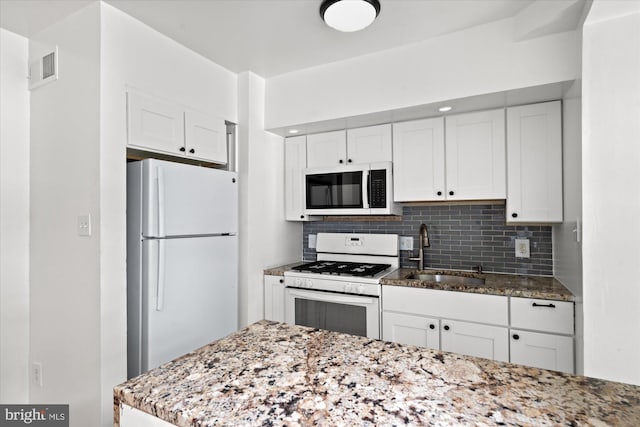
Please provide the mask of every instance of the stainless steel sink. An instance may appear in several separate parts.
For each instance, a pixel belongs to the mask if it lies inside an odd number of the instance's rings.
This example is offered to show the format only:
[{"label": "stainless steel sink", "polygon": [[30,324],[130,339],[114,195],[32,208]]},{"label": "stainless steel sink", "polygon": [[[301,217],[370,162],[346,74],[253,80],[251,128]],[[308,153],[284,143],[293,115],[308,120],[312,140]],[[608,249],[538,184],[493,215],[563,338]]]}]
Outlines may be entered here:
[{"label": "stainless steel sink", "polygon": [[440,274],[416,273],[409,275],[408,279],[436,282],[439,283],[457,284],[464,285],[485,285],[485,278],[477,278]]}]

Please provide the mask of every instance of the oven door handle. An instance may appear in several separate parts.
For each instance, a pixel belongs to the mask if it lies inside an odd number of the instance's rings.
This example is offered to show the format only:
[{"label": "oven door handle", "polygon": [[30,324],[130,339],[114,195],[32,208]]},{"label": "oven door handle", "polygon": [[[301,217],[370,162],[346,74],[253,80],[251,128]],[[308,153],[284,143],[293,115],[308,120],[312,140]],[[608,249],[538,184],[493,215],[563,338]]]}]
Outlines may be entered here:
[{"label": "oven door handle", "polygon": [[356,296],[337,294],[318,291],[311,291],[289,288],[286,289],[288,294],[294,297],[299,297],[311,300],[339,303],[348,304],[369,304],[374,303],[377,298],[368,296]]}]

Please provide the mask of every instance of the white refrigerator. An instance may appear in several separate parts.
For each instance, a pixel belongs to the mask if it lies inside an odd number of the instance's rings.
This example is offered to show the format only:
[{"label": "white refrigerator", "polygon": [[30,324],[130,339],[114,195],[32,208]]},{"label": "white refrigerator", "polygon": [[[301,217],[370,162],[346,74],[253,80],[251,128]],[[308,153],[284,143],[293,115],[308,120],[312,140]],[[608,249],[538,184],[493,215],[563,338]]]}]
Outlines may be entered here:
[{"label": "white refrigerator", "polygon": [[237,236],[238,214],[238,186],[237,173],[183,164],[150,159],[127,164],[127,312],[128,378],[133,377],[236,331],[238,326],[238,247]]}]

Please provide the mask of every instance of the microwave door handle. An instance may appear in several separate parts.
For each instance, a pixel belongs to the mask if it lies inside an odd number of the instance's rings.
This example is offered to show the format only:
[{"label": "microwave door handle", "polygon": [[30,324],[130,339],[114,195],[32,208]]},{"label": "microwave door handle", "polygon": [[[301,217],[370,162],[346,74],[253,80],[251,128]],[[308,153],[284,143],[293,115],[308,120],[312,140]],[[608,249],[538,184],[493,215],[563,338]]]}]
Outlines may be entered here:
[{"label": "microwave door handle", "polygon": [[370,196],[371,198],[370,184],[371,186],[370,179],[370,171],[366,171],[366,180],[365,193],[366,206],[363,207],[368,208],[369,208],[371,203]]}]

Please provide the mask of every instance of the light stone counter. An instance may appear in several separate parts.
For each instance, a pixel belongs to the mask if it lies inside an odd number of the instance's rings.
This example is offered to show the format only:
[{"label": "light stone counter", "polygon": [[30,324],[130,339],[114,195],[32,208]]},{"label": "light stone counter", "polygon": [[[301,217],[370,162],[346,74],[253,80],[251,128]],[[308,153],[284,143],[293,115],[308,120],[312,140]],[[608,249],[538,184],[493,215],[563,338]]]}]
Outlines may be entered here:
[{"label": "light stone counter", "polygon": [[116,426],[121,402],[180,426],[283,426],[313,425],[332,426],[419,425],[457,426],[462,425],[547,425],[640,426],[640,387],[503,363],[310,328],[261,321],[116,387],[114,391]]},{"label": "light stone counter", "polygon": [[435,274],[446,274],[485,279],[485,283],[481,285],[472,285],[445,283],[440,283],[429,281],[410,279],[410,275],[416,273],[417,269],[401,268],[381,278],[382,285],[413,287],[484,294],[565,301],[574,301],[575,297],[565,286],[553,277],[535,276],[522,276],[510,274],[479,273],[429,269],[420,272]]}]

